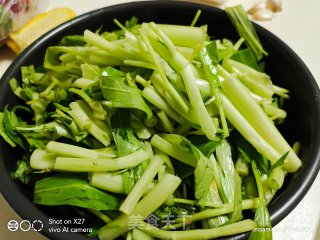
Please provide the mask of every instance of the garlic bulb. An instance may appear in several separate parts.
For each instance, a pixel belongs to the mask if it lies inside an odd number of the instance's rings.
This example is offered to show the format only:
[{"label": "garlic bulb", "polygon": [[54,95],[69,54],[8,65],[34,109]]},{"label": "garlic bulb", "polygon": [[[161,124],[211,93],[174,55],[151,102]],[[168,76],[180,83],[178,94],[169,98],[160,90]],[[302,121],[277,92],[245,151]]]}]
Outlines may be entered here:
[{"label": "garlic bulb", "polygon": [[264,2],[259,2],[257,3],[247,11],[249,14],[253,14],[257,11],[261,9],[265,9],[266,7],[266,3]]},{"label": "garlic bulb", "polygon": [[264,9],[260,9],[256,11],[252,14],[253,19],[260,21],[267,21],[272,19],[274,15],[273,11],[271,11],[271,10],[267,8],[262,8]]},{"label": "garlic bulb", "polygon": [[281,0],[266,0],[266,7],[272,11],[274,12],[278,12],[282,10],[282,5]]}]

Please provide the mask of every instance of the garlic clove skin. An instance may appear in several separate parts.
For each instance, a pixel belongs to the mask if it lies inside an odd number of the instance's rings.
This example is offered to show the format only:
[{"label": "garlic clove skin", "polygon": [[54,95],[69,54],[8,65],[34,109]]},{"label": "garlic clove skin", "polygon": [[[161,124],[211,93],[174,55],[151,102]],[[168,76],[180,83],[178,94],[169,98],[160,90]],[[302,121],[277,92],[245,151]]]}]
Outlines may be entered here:
[{"label": "garlic clove skin", "polygon": [[266,7],[272,11],[275,12],[280,12],[282,9],[282,4],[281,0],[266,0]]},{"label": "garlic clove skin", "polygon": [[271,20],[274,16],[273,10],[272,12],[270,9],[266,8],[262,9],[260,9],[256,11],[252,14],[253,19],[259,21],[267,21]]},{"label": "garlic clove skin", "polygon": [[259,2],[257,3],[247,11],[249,14],[253,14],[257,11],[263,9],[267,8],[266,7],[266,2]]}]

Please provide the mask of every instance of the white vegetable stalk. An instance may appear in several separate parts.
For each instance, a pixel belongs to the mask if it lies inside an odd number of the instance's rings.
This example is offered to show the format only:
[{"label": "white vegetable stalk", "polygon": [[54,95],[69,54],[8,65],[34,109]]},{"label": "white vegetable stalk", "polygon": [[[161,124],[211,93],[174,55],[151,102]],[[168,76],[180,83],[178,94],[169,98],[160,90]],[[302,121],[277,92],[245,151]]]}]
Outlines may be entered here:
[{"label": "white vegetable stalk", "polygon": [[113,158],[117,156],[114,154],[105,153],[96,151],[92,149],[89,149],[69,144],[62,143],[60,142],[51,141],[47,144],[46,148],[47,152],[49,152],[65,156],[73,157],[86,158],[96,158],[94,159],[103,158]]},{"label": "white vegetable stalk", "polygon": [[[148,36],[152,46],[158,54],[166,60],[175,71],[181,74],[191,105],[192,109],[195,113],[198,119],[199,124],[203,130],[208,139],[214,139],[217,129],[208,112],[205,106],[201,96],[199,88],[197,86],[197,80],[190,62],[186,59],[175,49],[173,44],[169,38],[158,28],[156,24],[150,22],[150,30]],[[155,37],[152,31],[156,32],[157,36],[161,38],[162,43],[159,43],[159,40],[155,39]],[[162,44],[166,44],[165,48]]]},{"label": "white vegetable stalk", "polygon": [[118,174],[110,172],[94,172],[89,175],[89,177],[90,185],[108,191],[115,193],[124,194],[125,192],[123,184],[123,181],[122,174]]},{"label": "white vegetable stalk", "polygon": [[148,185],[149,185],[160,169],[162,165],[162,158],[156,155],[155,156],[150,162],[150,163],[138,181],[134,186],[120,207],[119,210],[126,214],[130,215],[134,208],[137,203],[142,196],[144,192]]},{"label": "white vegetable stalk", "polygon": [[84,33],[84,41],[106,51],[111,55],[121,60],[128,59],[128,58],[131,59],[133,58],[131,53],[130,53],[121,47],[103,38],[97,34],[94,33],[89,30],[85,30]]},{"label": "white vegetable stalk", "polygon": [[178,46],[194,48],[198,48],[200,49],[202,47],[207,35],[204,29],[197,27],[185,26],[179,25],[161,24],[157,24],[158,28],[172,41],[174,45]]},{"label": "white vegetable stalk", "polygon": [[223,226],[210,229],[200,229],[184,231],[169,231],[161,230],[153,226],[143,222],[141,222],[140,230],[154,237],[162,239],[186,240],[210,239],[217,238],[223,236],[230,236],[236,234],[253,230],[256,226],[255,222],[251,220],[247,219],[241,221]]},{"label": "white vegetable stalk", "polygon": [[170,156],[184,163],[193,167],[196,167],[197,163],[197,159],[195,157],[192,153],[186,151],[180,147],[177,146],[167,141],[163,138],[161,137],[157,134],[156,134],[152,137],[151,141],[151,145],[156,148],[160,150]]},{"label": "white vegetable stalk", "polygon": [[80,129],[84,130],[85,129],[104,145],[107,146],[110,144],[111,138],[112,136],[111,131],[108,125],[102,120],[97,119],[93,118],[93,113],[91,109],[87,104],[80,100],[78,100],[78,101],[70,103],[70,107],[71,109],[69,113],[80,128]]},{"label": "white vegetable stalk", "polygon": [[161,206],[171,195],[178,187],[181,183],[181,179],[171,174],[167,174],[160,180],[159,184],[154,187],[143,199],[139,201],[132,211],[131,215],[123,214],[102,228],[98,231],[98,235],[101,240],[110,240],[115,239],[122,234],[129,231],[129,224],[130,216],[135,216],[139,216],[144,219]]},{"label": "white vegetable stalk", "polygon": [[151,240],[155,239],[151,236],[136,228],[134,230],[133,228],[132,234],[133,240]]},{"label": "white vegetable stalk", "polygon": [[242,136],[256,148],[258,152],[265,156],[270,160],[271,164],[274,164],[281,156],[281,154],[274,149],[269,143],[265,141],[253,127],[238,110],[225,95],[224,97],[222,103],[227,119],[231,122],[234,127],[240,132]]},{"label": "white vegetable stalk", "polygon": [[48,170],[53,169],[56,157],[57,157],[57,154],[53,153],[48,153],[44,150],[43,150],[38,149],[34,150],[30,158],[30,164],[31,168],[38,170]]},{"label": "white vegetable stalk", "polygon": [[54,170],[59,170],[79,172],[83,172],[106,171],[115,171],[128,168],[134,167],[145,161],[151,157],[151,152],[149,149],[145,150],[141,149],[137,151],[122,157],[117,158],[113,159],[104,159],[82,158],[75,158],[61,157],[57,157],[54,166]]},{"label": "white vegetable stalk", "polygon": [[[265,139],[265,141],[281,155],[278,159],[289,150],[290,150],[289,154],[284,164],[284,168],[289,172],[296,172],[301,165],[301,161],[291,148],[274,124],[257,103],[251,96],[247,88],[237,79],[232,76],[225,79],[221,84],[226,96],[238,110],[246,119],[252,126],[259,135]],[[273,164],[277,159],[273,159],[277,155],[273,155],[271,159],[271,156],[267,157]],[[248,141],[252,144],[254,142]]]},{"label": "white vegetable stalk", "polygon": [[158,94],[154,88],[155,87],[149,86],[151,87],[145,87],[141,94],[147,100],[159,109],[166,113],[168,116],[177,122],[182,125],[193,125],[190,123],[175,112],[169,104]]}]

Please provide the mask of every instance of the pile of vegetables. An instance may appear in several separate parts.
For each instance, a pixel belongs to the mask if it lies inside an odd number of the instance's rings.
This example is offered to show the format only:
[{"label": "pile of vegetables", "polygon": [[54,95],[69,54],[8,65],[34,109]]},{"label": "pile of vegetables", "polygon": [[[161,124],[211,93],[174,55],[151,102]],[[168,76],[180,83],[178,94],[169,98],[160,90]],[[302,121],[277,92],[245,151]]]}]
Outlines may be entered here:
[{"label": "pile of vegetables", "polygon": [[[288,90],[275,85],[264,71],[263,56],[267,54],[261,45],[257,35],[243,8],[239,5],[225,10],[240,36],[238,41],[211,38],[207,32],[207,26],[196,27],[199,11],[190,26],[183,26],[151,23],[139,23],[135,17],[123,24],[115,20],[120,29],[110,32],[85,30],[83,35],[65,36],[58,46],[47,47],[43,66],[25,66],[21,67],[22,81],[11,79],[10,85],[14,92],[26,104],[6,107],[0,114],[0,135],[13,147],[24,149],[24,154],[19,162],[14,177],[34,187],[34,204],[55,206],[69,205],[71,210],[89,216],[96,216],[96,225],[90,235],[105,239],[209,239],[251,231],[249,239],[272,239],[272,228],[267,206],[275,194],[282,186],[287,173],[296,172],[302,164],[296,153],[299,147],[298,143],[291,147],[275,126],[285,120],[284,100],[289,98]],[[249,211],[254,214],[254,219],[246,219]]]}]

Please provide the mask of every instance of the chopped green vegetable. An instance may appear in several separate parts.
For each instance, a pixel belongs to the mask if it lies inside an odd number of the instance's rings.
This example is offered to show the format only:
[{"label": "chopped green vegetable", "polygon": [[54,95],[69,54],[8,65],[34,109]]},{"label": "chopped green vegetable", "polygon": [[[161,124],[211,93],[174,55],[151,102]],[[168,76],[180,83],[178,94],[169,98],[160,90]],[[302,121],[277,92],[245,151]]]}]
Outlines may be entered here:
[{"label": "chopped green vegetable", "polygon": [[[57,206],[67,213],[69,209],[74,210],[83,217],[90,220],[85,223],[93,226],[90,236],[105,239],[149,240],[154,239],[208,239],[251,231],[249,239],[272,239],[271,224],[267,206],[279,189],[283,188],[286,175],[299,169],[301,162],[297,154],[298,144],[291,147],[278,130],[277,125],[285,121],[286,115],[284,101],[290,98],[288,90],[274,84],[271,77],[264,71],[262,57],[267,55],[260,42],[252,24],[241,6],[225,8],[230,20],[240,35],[239,39],[215,38],[207,32],[208,26],[196,26],[201,20],[200,10],[189,22],[191,26],[140,22],[134,17],[124,23],[114,20],[119,29],[104,32],[103,27],[93,32],[87,28],[82,35],[63,36],[58,46],[48,46],[41,66],[30,65],[21,67],[21,75],[8,81],[12,90],[23,104],[14,106],[6,106],[0,113],[0,135],[12,147],[17,147],[22,154],[13,177],[34,189],[34,204]],[[244,209],[255,213],[254,219],[242,219],[250,214],[243,213]]]},{"label": "chopped green vegetable", "polygon": [[[255,215],[254,221],[256,222],[258,230],[254,230],[250,232],[249,240],[263,239],[264,240],[272,240],[272,227],[270,217],[268,210],[266,206],[264,194],[263,190],[263,186],[261,180],[261,176],[254,161],[252,161],[252,168],[256,182],[258,191],[259,199],[259,205],[256,210]],[[262,231],[259,230],[261,229]]]},{"label": "chopped green vegetable", "polygon": [[101,86],[101,90],[106,100],[110,101],[113,107],[118,108],[133,108],[138,109],[145,112],[149,120],[151,120],[153,114],[149,107],[147,106],[142,97],[139,89],[133,84],[129,84],[126,79],[126,74],[110,67],[107,67],[102,73]]},{"label": "chopped green vegetable", "polygon": [[142,147],[143,145],[134,135],[133,131],[131,127],[131,117],[130,113],[131,112],[126,109],[119,109],[116,113],[112,115],[111,120],[111,126],[113,134],[113,138],[117,147],[118,156],[124,156],[131,153],[136,151]]},{"label": "chopped green vegetable", "polygon": [[242,5],[236,5],[238,6],[230,7],[226,7],[225,10],[228,15],[230,20],[236,29],[239,35],[245,39],[245,42],[249,48],[250,48],[256,59],[258,62],[262,57],[264,55],[268,55],[266,51],[263,48],[258,37],[253,24],[249,19],[247,14]]},{"label": "chopped green vegetable", "polygon": [[74,175],[59,174],[51,177],[45,178],[36,182],[34,192],[34,202],[38,204],[51,205],[70,205],[94,209],[99,210],[116,210],[119,204],[117,198],[111,195],[97,189],[89,185],[86,180]]}]

